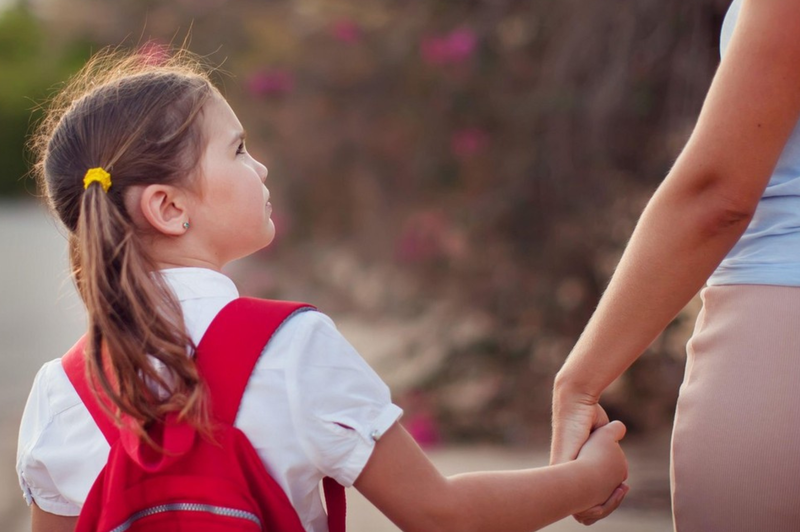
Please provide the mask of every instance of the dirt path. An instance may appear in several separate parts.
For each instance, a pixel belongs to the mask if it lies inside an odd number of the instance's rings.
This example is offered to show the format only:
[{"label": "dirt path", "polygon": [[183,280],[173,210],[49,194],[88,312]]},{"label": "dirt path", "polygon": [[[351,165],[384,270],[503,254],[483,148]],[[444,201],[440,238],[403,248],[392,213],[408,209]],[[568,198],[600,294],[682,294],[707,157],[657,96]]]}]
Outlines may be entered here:
[{"label": "dirt path", "polygon": [[[32,203],[0,203],[0,247],[3,251],[0,269],[0,399],[4,407],[0,413],[0,528],[5,532],[22,532],[30,529],[28,511],[21,497],[14,469],[17,426],[28,390],[37,369],[45,362],[61,355],[80,334],[84,326],[83,308],[73,289],[67,274],[65,240],[41,207]],[[672,530],[668,508],[668,434],[662,434],[645,441],[632,441],[626,445],[631,465],[632,492],[621,510],[589,529],[598,532],[668,532]],[[544,465],[547,460],[546,449],[522,450],[493,447],[449,447],[430,451],[430,457],[445,474],[488,469],[511,469]],[[349,490],[349,529],[355,532],[389,532],[398,530],[353,490]],[[568,518],[546,529],[551,532],[588,530]]]}]

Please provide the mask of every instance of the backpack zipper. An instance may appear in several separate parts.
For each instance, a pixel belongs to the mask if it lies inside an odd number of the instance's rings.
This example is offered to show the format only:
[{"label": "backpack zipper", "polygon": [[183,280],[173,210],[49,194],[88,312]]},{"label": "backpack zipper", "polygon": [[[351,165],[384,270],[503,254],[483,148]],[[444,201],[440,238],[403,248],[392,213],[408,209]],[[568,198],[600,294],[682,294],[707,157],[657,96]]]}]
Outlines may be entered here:
[{"label": "backpack zipper", "polygon": [[122,524],[111,530],[110,532],[125,532],[138,520],[161,513],[183,511],[212,513],[211,514],[248,520],[256,524],[261,528],[261,521],[255,514],[242,510],[197,503],[171,503],[148,508],[135,513],[126,521]]}]

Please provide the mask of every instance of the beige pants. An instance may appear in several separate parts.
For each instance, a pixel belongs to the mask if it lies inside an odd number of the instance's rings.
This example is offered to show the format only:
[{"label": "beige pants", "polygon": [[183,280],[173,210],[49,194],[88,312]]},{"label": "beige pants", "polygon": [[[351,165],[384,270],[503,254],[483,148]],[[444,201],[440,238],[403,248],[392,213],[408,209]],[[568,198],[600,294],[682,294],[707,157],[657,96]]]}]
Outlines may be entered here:
[{"label": "beige pants", "polygon": [[672,500],[676,532],[800,532],[800,287],[749,285],[710,286],[703,291],[703,308],[698,318],[694,334],[688,345],[687,367],[678,402],[672,444]]}]

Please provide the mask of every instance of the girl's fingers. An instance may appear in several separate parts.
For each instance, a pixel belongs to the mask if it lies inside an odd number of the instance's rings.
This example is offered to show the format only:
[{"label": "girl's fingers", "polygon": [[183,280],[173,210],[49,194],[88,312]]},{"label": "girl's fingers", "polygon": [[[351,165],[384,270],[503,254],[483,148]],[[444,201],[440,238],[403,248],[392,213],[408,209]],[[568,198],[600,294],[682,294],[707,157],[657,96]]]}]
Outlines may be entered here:
[{"label": "girl's fingers", "polygon": [[613,438],[615,442],[619,442],[623,439],[625,435],[627,430],[625,426],[621,421],[615,420],[602,427],[602,430],[609,433]]},{"label": "girl's fingers", "polygon": [[615,511],[619,506],[630,489],[628,485],[624,483],[617,487],[606,502],[601,505],[596,506],[573,516],[575,520],[584,525],[588,526],[606,517]]}]

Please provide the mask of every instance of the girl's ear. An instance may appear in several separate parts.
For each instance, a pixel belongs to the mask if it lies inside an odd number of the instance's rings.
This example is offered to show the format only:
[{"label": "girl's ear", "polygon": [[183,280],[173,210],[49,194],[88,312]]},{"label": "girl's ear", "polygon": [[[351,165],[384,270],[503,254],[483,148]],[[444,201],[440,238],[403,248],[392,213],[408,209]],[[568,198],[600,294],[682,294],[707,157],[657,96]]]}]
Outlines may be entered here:
[{"label": "girl's ear", "polygon": [[188,209],[190,202],[185,191],[170,185],[152,184],[141,189],[138,205],[142,216],[151,227],[162,234],[172,236],[179,236],[185,234],[186,230],[183,224],[189,221]]}]

